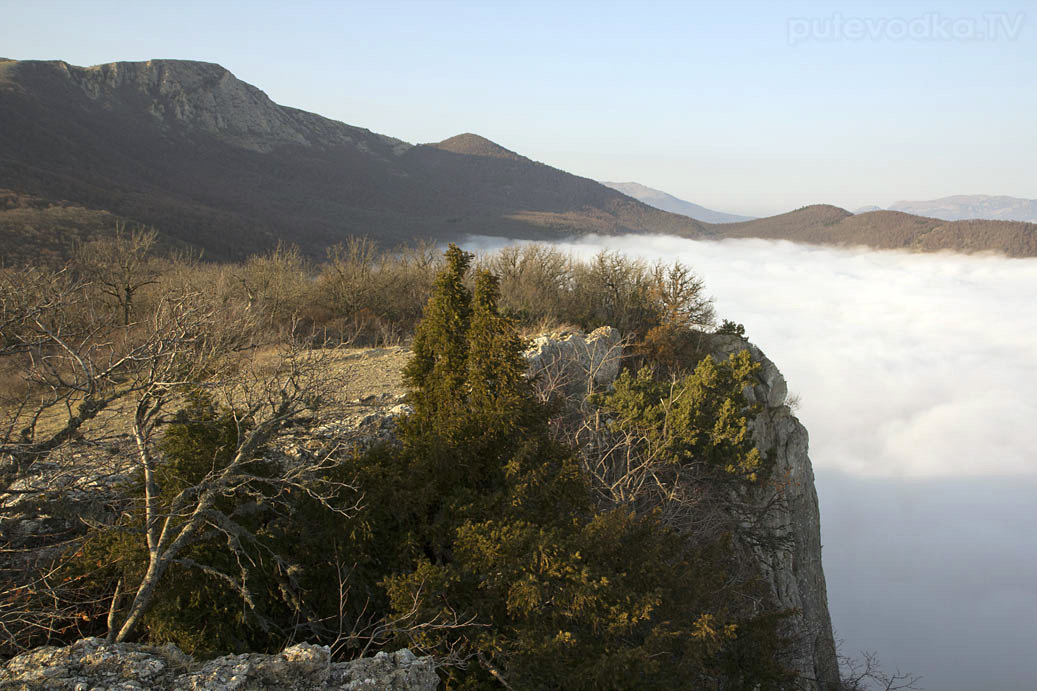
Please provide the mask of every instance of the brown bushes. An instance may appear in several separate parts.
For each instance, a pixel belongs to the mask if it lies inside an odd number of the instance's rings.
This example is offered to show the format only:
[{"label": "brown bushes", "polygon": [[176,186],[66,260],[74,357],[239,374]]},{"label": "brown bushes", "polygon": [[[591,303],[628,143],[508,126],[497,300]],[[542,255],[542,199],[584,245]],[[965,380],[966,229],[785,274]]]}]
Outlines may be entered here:
[{"label": "brown bushes", "polygon": [[[386,252],[370,239],[355,237],[328,249],[326,259],[318,264],[304,258],[296,248],[284,246],[235,264],[212,264],[190,256],[154,257],[153,233],[133,231],[117,233],[116,238],[84,245],[64,271],[38,271],[35,279],[17,268],[4,270],[21,282],[35,282],[31,290],[46,291],[48,279],[76,282],[74,316],[67,322],[81,332],[94,332],[103,324],[116,322],[125,327],[147,316],[170,294],[187,295],[213,315],[211,327],[232,349],[283,342],[290,337],[312,338],[315,345],[395,345],[408,339],[420,318],[442,260],[434,243],[421,243]],[[516,320],[522,331],[544,331],[566,326],[589,330],[609,324],[635,340],[644,339],[651,330],[665,324],[672,331],[710,327],[714,316],[700,280],[685,266],[654,264],[604,251],[589,259],[579,259],[546,245],[511,246],[479,258],[478,264],[500,277],[501,310]]]}]

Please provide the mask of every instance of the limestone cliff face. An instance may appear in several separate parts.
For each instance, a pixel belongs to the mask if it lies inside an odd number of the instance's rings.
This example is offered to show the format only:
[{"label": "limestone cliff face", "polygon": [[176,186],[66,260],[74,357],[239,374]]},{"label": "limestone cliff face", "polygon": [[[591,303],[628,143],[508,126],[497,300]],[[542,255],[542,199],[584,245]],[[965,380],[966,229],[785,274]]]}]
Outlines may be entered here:
[{"label": "limestone cliff face", "polygon": [[58,61],[17,63],[13,69],[45,71],[55,81],[65,80],[108,110],[148,114],[163,128],[205,133],[227,143],[253,151],[266,152],[282,145],[293,144],[309,147],[352,144],[370,153],[402,152],[412,147],[407,143],[302,111],[276,104],[261,90],[236,78],[232,73],[217,64],[182,60],[150,60],[142,62],[123,62],[80,67]]},{"label": "limestone cliff face", "polygon": [[764,453],[773,452],[774,467],[772,473],[776,486],[764,492],[759,501],[768,503],[777,492],[780,499],[765,520],[765,528],[782,546],[771,551],[756,550],[756,556],[781,608],[797,611],[790,623],[796,646],[793,664],[803,680],[802,688],[812,691],[834,691],[840,682],[821,555],[819,506],[808,448],[808,433],[786,404],[788,390],[783,375],[758,347],[736,336],[713,335],[710,341],[715,357],[725,357],[748,348],[754,360],[761,364],[757,385],[746,395],[763,408],[750,425],[757,444]]}]

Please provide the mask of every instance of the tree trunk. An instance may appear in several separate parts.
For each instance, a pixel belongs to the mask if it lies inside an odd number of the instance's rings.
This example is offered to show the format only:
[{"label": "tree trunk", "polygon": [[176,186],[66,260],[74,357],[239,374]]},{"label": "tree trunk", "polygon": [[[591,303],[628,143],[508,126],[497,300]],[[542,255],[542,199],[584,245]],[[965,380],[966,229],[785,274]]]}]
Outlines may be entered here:
[{"label": "tree trunk", "polygon": [[134,633],[139,621],[150,605],[158,584],[166,568],[168,561],[153,558],[149,560],[148,570],[145,574],[130,606],[125,619],[114,638],[114,642],[127,642]]}]

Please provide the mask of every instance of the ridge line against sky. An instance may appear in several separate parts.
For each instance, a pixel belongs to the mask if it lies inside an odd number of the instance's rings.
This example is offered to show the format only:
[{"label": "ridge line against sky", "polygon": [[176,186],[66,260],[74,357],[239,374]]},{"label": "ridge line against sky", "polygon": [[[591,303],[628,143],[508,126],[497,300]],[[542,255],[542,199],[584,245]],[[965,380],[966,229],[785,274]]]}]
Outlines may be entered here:
[{"label": "ridge line against sky", "polygon": [[1013,1],[993,8],[977,2],[906,3],[743,3],[735,7],[574,3],[561,7],[536,1],[515,7],[479,2],[297,3],[206,4],[190,0],[171,6],[145,2],[132,6],[101,0],[87,5],[63,2],[9,3],[0,32],[4,55],[14,59],[61,59],[79,65],[167,57],[217,62],[269,94],[274,101],[417,143],[435,141],[472,130],[533,159],[594,179],[630,179],[706,207],[744,215],[768,215],[823,201],[846,208],[960,194],[993,194],[1037,198],[1031,167],[1037,151],[1031,115],[1037,108],[1037,92],[1031,86],[1037,63],[1037,6]]}]

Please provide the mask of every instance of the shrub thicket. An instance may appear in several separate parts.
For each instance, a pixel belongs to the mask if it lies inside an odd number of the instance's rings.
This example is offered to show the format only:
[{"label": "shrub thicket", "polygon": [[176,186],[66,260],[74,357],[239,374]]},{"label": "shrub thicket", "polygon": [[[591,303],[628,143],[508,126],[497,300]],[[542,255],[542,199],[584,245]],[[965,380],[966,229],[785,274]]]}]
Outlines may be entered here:
[{"label": "shrub thicket", "polygon": [[[286,248],[237,266],[217,267],[180,260],[154,264],[129,303],[114,299],[103,308],[125,333],[135,328],[131,317],[172,286],[205,307],[212,331],[228,331],[219,348],[248,345],[318,327],[342,341],[391,341],[413,331],[412,358],[404,373],[413,410],[398,426],[398,443],[337,455],[335,464],[313,466],[322,484],[364,494],[361,507],[346,514],[298,484],[273,482],[285,470],[269,458],[266,440],[242,459],[243,437],[250,433],[250,415],[218,406],[200,389],[185,398],[180,411],[162,429],[153,462],[159,503],[148,510],[169,520],[173,530],[190,519],[181,506],[232,463],[241,465],[212,504],[200,503],[211,515],[161,575],[161,582],[134,632],[153,644],[170,641],[198,654],[277,649],[292,639],[329,643],[340,657],[404,643],[441,658],[448,688],[624,688],[779,689],[792,678],[781,662],[780,613],[767,606],[768,593],[738,548],[739,513],[703,532],[671,519],[665,502],[634,494],[603,500],[602,485],[586,457],[550,430],[550,411],[538,402],[526,373],[518,327],[536,323],[614,324],[634,334],[689,334],[713,321],[702,287],[683,267],[651,266],[606,252],[586,263],[536,246],[503,252],[479,261],[454,246],[437,260],[425,248],[386,255],[357,240],[333,251],[319,272]],[[754,368],[745,354],[722,363],[704,359],[692,375],[665,384],[647,370],[621,376],[612,393],[595,398],[610,435],[627,435],[628,460],[650,446],[659,482],[682,479],[664,468],[700,467],[697,490],[715,481],[715,497],[745,494],[767,468],[747,436],[748,407],[740,395]],[[116,521],[93,523],[62,572],[120,616],[120,588],[140,582],[149,562],[141,479],[124,488]],[[106,622],[96,615],[76,633],[104,633]],[[5,344],[29,337],[5,326]],[[206,282],[219,288],[202,295]]]},{"label": "shrub thicket", "polygon": [[[364,345],[397,344],[412,337],[444,260],[430,242],[386,251],[367,238],[353,238],[328,249],[325,260],[317,264],[303,257],[297,249],[285,245],[238,263],[213,264],[185,254],[156,255],[153,231],[123,230],[112,237],[82,244],[65,271],[79,282],[82,301],[90,307],[82,316],[96,319],[102,313],[124,326],[145,318],[166,295],[187,293],[213,310],[212,329],[222,331],[238,347],[281,342],[291,336],[312,337],[318,345]],[[542,331],[569,326],[590,330],[606,324],[632,338],[641,339],[658,327],[666,327],[669,341],[683,337],[689,331],[713,326],[713,311],[701,281],[683,264],[652,264],[608,250],[584,260],[548,246],[532,244],[505,248],[480,257],[477,263],[499,279],[501,312],[514,320],[521,331]],[[0,268],[0,272],[15,276],[25,271],[18,268]],[[467,288],[473,288],[474,275],[466,277]]]}]

